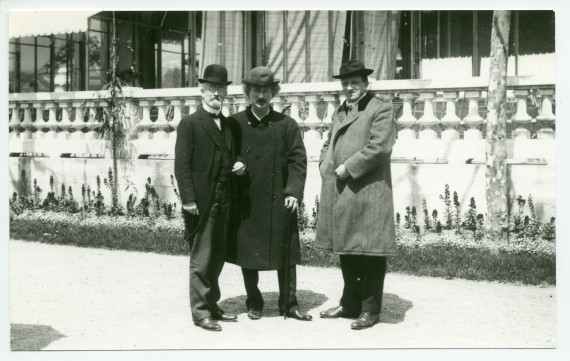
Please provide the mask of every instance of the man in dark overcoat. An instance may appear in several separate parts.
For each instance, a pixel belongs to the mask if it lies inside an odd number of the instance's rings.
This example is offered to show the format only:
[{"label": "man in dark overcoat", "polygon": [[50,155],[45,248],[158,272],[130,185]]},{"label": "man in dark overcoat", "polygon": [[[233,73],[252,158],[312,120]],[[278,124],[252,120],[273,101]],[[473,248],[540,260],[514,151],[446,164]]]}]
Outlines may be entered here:
[{"label": "man in dark overcoat", "polygon": [[338,307],[321,312],[321,318],[358,318],[351,325],[351,329],[362,329],[370,327],[378,322],[381,309],[387,256],[396,255],[394,212],[390,163],[392,148],[395,142],[395,124],[392,118],[392,107],[390,102],[379,99],[367,91],[368,82],[367,76],[374,71],[367,69],[360,60],[348,60],[341,65],[340,74],[333,77],[340,79],[346,100],[332,115],[332,127],[322,148],[319,166],[322,182],[315,246],[320,249],[331,250],[339,255],[344,284],[343,294]]},{"label": "man in dark overcoat", "polygon": [[192,317],[195,324],[207,330],[220,331],[221,327],[217,321],[237,321],[237,316],[224,313],[217,304],[221,296],[218,279],[226,259],[228,226],[232,201],[232,174],[242,175],[246,167],[237,157],[236,147],[239,140],[239,128],[234,120],[226,118],[221,112],[222,103],[227,94],[227,69],[221,65],[213,64],[205,68],[203,78],[200,78],[202,104],[195,112],[183,118],[178,126],[175,150],[175,173],[182,204],[185,227],[185,237],[191,246],[190,263],[190,282],[189,289]]},{"label": "man in dark overcoat", "polygon": [[[279,80],[274,78],[273,72],[268,67],[256,67],[250,71],[248,78],[243,80],[244,92],[250,103],[246,110],[232,115],[241,128],[241,154],[247,166],[246,173],[240,180],[237,223],[235,227],[234,243],[227,260],[241,266],[247,295],[246,306],[248,310],[248,317],[255,320],[261,318],[264,301],[258,286],[259,270],[278,270],[279,295],[278,305],[280,313],[295,319],[309,321],[312,317],[299,309],[296,297],[296,264],[300,262],[299,233],[297,223],[297,210],[303,196],[307,167],[306,153],[299,126],[295,120],[284,114],[273,110],[270,106],[270,101],[279,91]],[[287,248],[290,256],[288,265],[285,261]]]}]

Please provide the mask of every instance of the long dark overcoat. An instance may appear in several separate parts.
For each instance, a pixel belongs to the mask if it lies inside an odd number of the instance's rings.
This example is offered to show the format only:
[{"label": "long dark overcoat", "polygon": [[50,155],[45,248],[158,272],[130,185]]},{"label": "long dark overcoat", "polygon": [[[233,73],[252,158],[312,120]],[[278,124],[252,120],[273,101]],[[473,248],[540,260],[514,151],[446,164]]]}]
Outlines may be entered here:
[{"label": "long dark overcoat", "polygon": [[200,225],[204,225],[209,213],[213,199],[214,189],[219,176],[222,160],[222,151],[228,151],[231,166],[236,161],[241,160],[237,155],[237,147],[239,147],[239,127],[233,119],[225,118],[222,114],[220,121],[222,128],[221,132],[207,111],[199,106],[196,112],[183,118],[178,126],[175,148],[175,174],[182,203],[196,200],[199,216],[194,222],[188,222],[193,218],[186,212],[185,237],[191,244],[194,235]]},{"label": "long dark overcoat", "polygon": [[[339,254],[386,256],[396,254],[394,212],[390,165],[390,158],[395,139],[395,125],[392,119],[392,106],[388,101],[380,100],[368,92],[347,115],[344,103],[333,113],[332,126],[321,152],[320,161],[320,171],[322,178],[322,183],[315,246],[320,249],[331,250]],[[338,180],[333,170],[343,163],[351,176],[344,180]]]},{"label": "long dark overcoat", "polygon": [[[246,162],[247,170],[244,176],[239,177],[238,194],[236,201],[237,221],[232,227],[234,231],[233,247],[228,246],[228,261],[245,268],[264,270],[273,270],[282,268],[284,260],[286,225],[286,209],[283,201],[288,194],[294,197],[301,203],[306,179],[307,163],[306,152],[298,124],[291,117],[273,110],[259,122],[248,106],[246,110],[232,115],[241,128],[241,156]],[[300,263],[300,253],[298,226],[295,218],[291,220],[290,243],[290,265]]]}]

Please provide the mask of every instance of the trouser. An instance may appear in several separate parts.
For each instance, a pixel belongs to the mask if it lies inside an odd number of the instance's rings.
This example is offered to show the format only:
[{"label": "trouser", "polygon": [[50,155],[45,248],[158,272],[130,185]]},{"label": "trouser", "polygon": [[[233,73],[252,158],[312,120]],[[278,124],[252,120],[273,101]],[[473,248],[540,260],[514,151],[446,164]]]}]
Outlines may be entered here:
[{"label": "trouser", "polygon": [[386,257],[380,256],[348,255],[340,255],[340,262],[344,283],[343,294],[340,303],[343,307],[356,312],[366,312],[381,313],[383,291],[386,268]]},{"label": "trouser", "polygon": [[228,224],[231,202],[229,182],[216,183],[213,202],[204,225],[200,228],[196,234],[192,245],[190,257],[190,284],[189,289],[192,318],[196,321],[220,312],[217,304],[221,296],[218,279],[226,259],[226,255]]},{"label": "trouser", "polygon": [[[259,277],[259,270],[253,269],[242,268],[242,272],[247,296],[246,303],[247,310],[252,309],[262,310],[264,305],[264,301],[261,293],[258,287]],[[286,283],[285,276],[285,270],[284,268],[277,270],[279,289],[279,294],[278,307],[281,312],[289,311],[292,308],[298,306],[296,295],[296,266],[292,265],[289,269],[289,274],[290,278],[289,283],[289,293],[288,302],[285,304],[285,287]]]}]

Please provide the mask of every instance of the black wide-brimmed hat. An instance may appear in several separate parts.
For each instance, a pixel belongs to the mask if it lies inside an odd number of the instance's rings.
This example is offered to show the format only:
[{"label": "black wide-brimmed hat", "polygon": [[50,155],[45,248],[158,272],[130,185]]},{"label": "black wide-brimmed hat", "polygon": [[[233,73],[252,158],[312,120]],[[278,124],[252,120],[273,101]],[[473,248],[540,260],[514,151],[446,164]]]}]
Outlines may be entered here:
[{"label": "black wide-brimmed hat", "polygon": [[274,78],[274,74],[268,67],[262,66],[258,66],[260,67],[253,68],[250,72],[247,78],[242,80],[243,83],[251,85],[257,85],[261,86],[270,85],[274,85],[279,83],[281,79]]},{"label": "black wide-brimmed hat", "polygon": [[350,59],[342,63],[338,75],[333,75],[333,78],[340,79],[353,76],[364,75],[368,76],[374,72],[374,70],[365,68],[363,62],[354,59]]},{"label": "black wide-brimmed hat", "polygon": [[216,64],[212,64],[207,66],[204,70],[203,78],[199,78],[198,81],[201,83],[211,83],[228,85],[233,82],[227,80],[228,74],[227,70],[224,66]]}]

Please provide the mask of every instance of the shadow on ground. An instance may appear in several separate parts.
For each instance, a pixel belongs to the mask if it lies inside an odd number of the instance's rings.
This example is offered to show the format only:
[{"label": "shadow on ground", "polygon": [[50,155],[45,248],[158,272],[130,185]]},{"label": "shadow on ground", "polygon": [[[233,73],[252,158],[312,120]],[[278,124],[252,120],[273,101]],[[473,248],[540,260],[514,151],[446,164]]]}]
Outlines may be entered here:
[{"label": "shadow on ground", "polygon": [[405,313],[413,307],[413,303],[411,301],[403,299],[398,296],[394,294],[384,294],[382,304],[382,311],[380,317],[380,323],[396,324],[404,321],[405,317]]},{"label": "shadow on ground", "polygon": [[[406,312],[412,308],[413,304],[411,301],[403,299],[396,295],[387,293],[383,295],[382,310],[380,317],[380,323],[394,324],[399,323],[404,321]],[[307,290],[297,290],[297,297],[300,309],[309,312],[314,317],[319,317],[318,313],[310,311],[318,308],[324,304],[328,299],[324,294],[317,293]],[[246,295],[225,299],[218,303],[219,305],[226,313],[238,315],[247,312],[245,303]],[[280,316],[279,313],[277,303],[279,295],[276,291],[275,292],[262,293],[264,301],[263,317],[275,317]]]},{"label": "shadow on ground", "polygon": [[12,351],[27,351],[40,350],[46,347],[53,342],[61,338],[66,337],[65,335],[61,334],[50,326],[44,325],[14,324],[10,324],[10,347]]},{"label": "shadow on ground", "polygon": [[[299,304],[299,308],[304,311],[309,311],[318,307],[325,303],[328,299],[325,295],[308,290],[297,290],[297,299]],[[219,307],[223,309],[226,313],[238,315],[243,313],[247,313],[245,302],[247,297],[243,295],[241,296],[225,299],[218,303]],[[277,292],[269,292],[265,293],[262,293],[264,301],[263,317],[273,317],[280,316],[277,303],[279,295]],[[313,317],[318,317],[318,315],[313,315]]]}]

